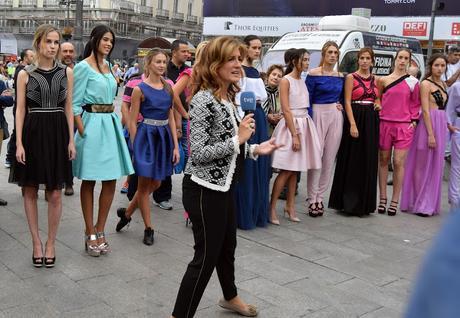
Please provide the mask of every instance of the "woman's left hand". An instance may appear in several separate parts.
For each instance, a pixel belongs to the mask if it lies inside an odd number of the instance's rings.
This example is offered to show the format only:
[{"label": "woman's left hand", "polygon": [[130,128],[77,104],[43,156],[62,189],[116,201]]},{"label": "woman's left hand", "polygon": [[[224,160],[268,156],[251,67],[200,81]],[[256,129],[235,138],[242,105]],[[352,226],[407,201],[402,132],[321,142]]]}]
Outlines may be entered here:
[{"label": "woman's left hand", "polygon": [[434,136],[428,136],[428,144],[429,148],[436,148],[436,141]]},{"label": "woman's left hand", "polygon": [[175,147],[173,151],[173,164],[176,165],[178,164],[180,160],[180,156],[179,151],[177,147]]},{"label": "woman's left hand", "polygon": [[254,153],[256,155],[266,155],[270,154],[277,149],[283,146],[283,145],[276,144],[276,140],[275,138],[271,138],[271,139],[260,144],[255,148]]},{"label": "woman's left hand", "polygon": [[336,104],[337,110],[342,111],[343,109],[343,105],[340,103],[338,103]]},{"label": "woman's left hand", "polygon": [[68,152],[69,160],[74,160],[76,157],[76,151],[75,144],[72,142],[70,142],[68,146]]}]

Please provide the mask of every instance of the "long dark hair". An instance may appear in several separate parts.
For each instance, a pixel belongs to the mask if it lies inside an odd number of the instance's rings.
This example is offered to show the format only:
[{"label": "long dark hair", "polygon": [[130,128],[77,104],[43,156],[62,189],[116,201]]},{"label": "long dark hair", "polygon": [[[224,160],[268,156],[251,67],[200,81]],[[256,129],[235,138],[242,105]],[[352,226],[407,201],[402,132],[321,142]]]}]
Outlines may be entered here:
[{"label": "long dark hair", "polygon": [[434,63],[437,59],[442,59],[445,61],[446,65],[446,71],[448,63],[447,58],[444,54],[440,53],[434,53],[430,58],[427,63],[426,71],[425,75],[423,79],[424,80],[428,78],[432,75],[432,67]]},{"label": "long dark hair", "polygon": [[295,69],[296,69],[299,63],[302,59],[305,54],[309,53],[306,49],[300,48],[302,49],[296,49],[292,51],[289,50],[288,56],[286,56],[287,51],[285,54],[285,59],[287,59],[287,65],[286,69],[285,74],[289,74],[290,73]]},{"label": "long dark hair", "polygon": [[[399,49],[398,49],[395,56],[392,64],[391,71],[392,73],[395,69],[395,67],[396,61],[400,53],[404,51],[409,53],[409,60],[411,64],[412,58],[412,51],[408,48],[401,48]],[[410,67],[410,64],[409,65]]]},{"label": "long dark hair", "polygon": [[[112,34],[113,40],[112,47],[106,58],[110,65],[110,56],[115,46],[115,35],[112,29],[105,25],[98,25],[92,29],[89,40],[86,45],[84,51],[83,58],[87,58],[93,53],[97,61],[98,52],[98,48],[101,40],[103,38],[104,34],[108,33],[108,32]],[[98,70],[103,73],[99,66],[99,63],[96,63]]]}]

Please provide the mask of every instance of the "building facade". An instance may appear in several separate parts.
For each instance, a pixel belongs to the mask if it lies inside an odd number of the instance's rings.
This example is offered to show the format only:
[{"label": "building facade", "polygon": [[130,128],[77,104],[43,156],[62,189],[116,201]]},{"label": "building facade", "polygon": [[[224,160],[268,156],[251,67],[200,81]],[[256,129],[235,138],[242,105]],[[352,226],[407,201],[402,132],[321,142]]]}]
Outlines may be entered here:
[{"label": "building facade", "polygon": [[[202,16],[203,0],[84,0],[83,13],[83,35],[85,41],[95,24],[108,24],[115,32],[118,39],[116,55],[131,55],[131,47],[137,43],[147,38],[157,36],[186,39],[195,44],[200,41],[202,34],[203,20]],[[65,32],[66,26],[73,27],[75,19],[75,1],[71,0],[0,0],[0,33],[11,33],[15,35],[18,41],[18,50],[31,45],[32,36],[37,26],[44,23],[53,24]]]}]

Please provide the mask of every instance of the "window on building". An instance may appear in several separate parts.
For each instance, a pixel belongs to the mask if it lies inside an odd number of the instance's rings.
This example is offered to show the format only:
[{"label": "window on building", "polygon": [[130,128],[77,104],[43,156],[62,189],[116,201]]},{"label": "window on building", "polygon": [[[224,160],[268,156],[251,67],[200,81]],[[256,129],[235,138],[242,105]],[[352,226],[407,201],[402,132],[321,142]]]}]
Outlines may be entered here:
[{"label": "window on building", "polygon": [[163,0],[158,0],[158,9],[163,9]]},{"label": "window on building", "polygon": [[193,2],[193,0],[189,0],[188,3],[187,14],[188,16],[192,16]]},{"label": "window on building", "polygon": [[178,12],[178,0],[174,0],[173,7],[173,12],[176,13]]}]

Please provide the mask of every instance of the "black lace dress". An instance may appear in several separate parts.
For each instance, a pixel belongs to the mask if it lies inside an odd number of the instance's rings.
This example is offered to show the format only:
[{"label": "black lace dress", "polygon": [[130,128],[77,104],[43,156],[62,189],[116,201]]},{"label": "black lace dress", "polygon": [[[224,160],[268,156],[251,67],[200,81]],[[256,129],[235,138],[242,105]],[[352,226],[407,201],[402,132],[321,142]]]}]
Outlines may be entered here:
[{"label": "black lace dress", "polygon": [[43,70],[33,65],[26,67],[25,71],[29,74],[26,89],[26,112],[22,134],[22,140],[25,151],[25,164],[14,162],[10,171],[10,182],[23,186],[30,186],[44,188],[48,190],[55,190],[62,189],[65,184],[72,182],[72,163],[69,159],[68,151],[69,137],[69,130],[65,110],[67,90],[67,79],[65,66],[56,64],[51,70]]}]

